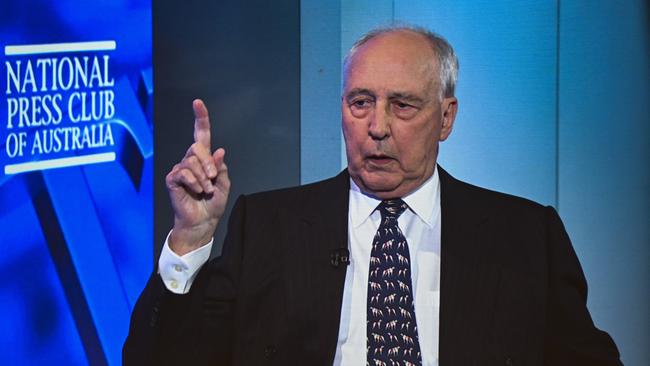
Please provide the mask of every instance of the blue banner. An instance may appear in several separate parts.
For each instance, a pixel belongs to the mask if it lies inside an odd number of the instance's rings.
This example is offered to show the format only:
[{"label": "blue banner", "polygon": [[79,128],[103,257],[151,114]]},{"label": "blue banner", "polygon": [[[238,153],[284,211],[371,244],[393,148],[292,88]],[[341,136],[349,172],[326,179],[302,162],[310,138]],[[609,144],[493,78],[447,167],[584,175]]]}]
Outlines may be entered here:
[{"label": "blue banner", "polygon": [[0,308],[3,314],[0,342],[4,363],[27,365],[119,365],[122,344],[127,334],[130,312],[152,269],[153,211],[152,177],[153,173],[153,86],[151,52],[151,2],[138,0],[85,2],[77,0],[42,1],[34,0],[10,0],[0,6],[0,118],[0,261],[6,272],[5,281],[0,282]]}]

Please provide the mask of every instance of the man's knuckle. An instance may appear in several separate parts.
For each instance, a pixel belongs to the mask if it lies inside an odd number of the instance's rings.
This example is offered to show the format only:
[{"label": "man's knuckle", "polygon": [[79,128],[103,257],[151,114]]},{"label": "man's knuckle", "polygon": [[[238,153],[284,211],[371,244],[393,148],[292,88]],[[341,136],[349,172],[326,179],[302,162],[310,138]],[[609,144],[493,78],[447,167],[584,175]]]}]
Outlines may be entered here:
[{"label": "man's knuckle", "polygon": [[194,165],[198,163],[198,158],[194,155],[192,155],[185,159],[185,160],[189,167],[190,166]]},{"label": "man's knuckle", "polygon": [[191,183],[194,181],[194,177],[189,170],[185,169],[183,169],[180,173],[181,176],[185,183]]}]

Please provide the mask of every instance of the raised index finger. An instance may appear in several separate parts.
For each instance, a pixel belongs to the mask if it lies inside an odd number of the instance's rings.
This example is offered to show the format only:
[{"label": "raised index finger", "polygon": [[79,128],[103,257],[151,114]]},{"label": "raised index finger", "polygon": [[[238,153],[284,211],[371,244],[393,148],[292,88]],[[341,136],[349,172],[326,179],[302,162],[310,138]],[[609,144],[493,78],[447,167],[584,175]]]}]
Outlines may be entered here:
[{"label": "raised index finger", "polygon": [[195,99],[193,102],[193,109],[195,118],[194,127],[194,141],[204,146],[209,151],[211,151],[211,141],[210,124],[209,120],[208,111],[203,101],[199,99]]}]

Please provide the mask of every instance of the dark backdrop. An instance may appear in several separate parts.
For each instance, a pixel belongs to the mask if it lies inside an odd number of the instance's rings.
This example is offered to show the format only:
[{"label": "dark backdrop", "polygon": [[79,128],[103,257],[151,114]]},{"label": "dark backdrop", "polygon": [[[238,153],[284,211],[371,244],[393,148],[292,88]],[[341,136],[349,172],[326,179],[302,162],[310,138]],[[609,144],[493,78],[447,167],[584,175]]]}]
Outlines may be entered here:
[{"label": "dark backdrop", "polygon": [[[184,155],[192,141],[193,121],[191,102],[195,97],[205,101],[211,116],[213,149],[219,146],[224,147],[232,185],[228,213],[238,195],[299,184],[300,175],[300,0],[261,1],[189,1],[153,1],[153,31],[155,97],[154,101],[155,169],[155,259],[173,222],[173,217],[164,181],[165,175]],[[215,251],[221,247],[226,217],[219,226]]]}]

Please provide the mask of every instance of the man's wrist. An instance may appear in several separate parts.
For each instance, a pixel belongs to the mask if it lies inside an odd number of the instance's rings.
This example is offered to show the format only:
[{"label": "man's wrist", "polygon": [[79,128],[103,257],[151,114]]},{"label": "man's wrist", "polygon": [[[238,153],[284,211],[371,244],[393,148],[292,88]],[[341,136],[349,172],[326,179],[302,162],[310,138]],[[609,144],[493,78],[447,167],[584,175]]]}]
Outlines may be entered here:
[{"label": "man's wrist", "polygon": [[171,250],[178,255],[181,256],[200,248],[206,245],[212,241],[213,231],[199,230],[195,228],[191,229],[173,228],[168,239],[168,243]]},{"label": "man's wrist", "polygon": [[171,231],[167,237],[163,246],[161,254],[158,261],[158,272],[168,290],[177,294],[184,294],[188,293],[195,278],[199,270],[209,259],[213,241],[211,239],[207,244],[196,249],[181,256],[174,252],[169,245],[170,243]]}]

